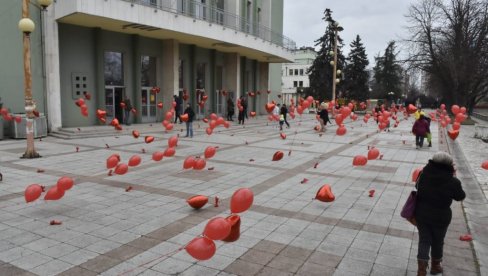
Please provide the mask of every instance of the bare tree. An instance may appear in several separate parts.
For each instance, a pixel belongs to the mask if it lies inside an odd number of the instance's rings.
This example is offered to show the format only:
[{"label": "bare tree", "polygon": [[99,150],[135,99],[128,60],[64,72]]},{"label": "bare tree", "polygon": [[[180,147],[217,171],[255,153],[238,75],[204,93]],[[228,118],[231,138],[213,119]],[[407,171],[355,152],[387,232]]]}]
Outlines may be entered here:
[{"label": "bare tree", "polygon": [[440,95],[443,102],[449,105],[457,104],[466,106],[471,114],[473,107],[488,94],[488,1],[484,0],[422,0],[417,4],[411,5],[408,16],[410,25],[408,30],[411,35],[407,40],[411,51],[408,62],[411,67],[420,69],[427,74],[428,87],[435,90],[435,94]]}]

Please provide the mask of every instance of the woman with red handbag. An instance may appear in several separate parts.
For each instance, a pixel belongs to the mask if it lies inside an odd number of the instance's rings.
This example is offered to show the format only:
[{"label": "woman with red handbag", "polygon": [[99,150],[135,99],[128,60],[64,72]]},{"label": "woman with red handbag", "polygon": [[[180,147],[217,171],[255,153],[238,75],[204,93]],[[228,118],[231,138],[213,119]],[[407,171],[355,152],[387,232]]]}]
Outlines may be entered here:
[{"label": "woman with red handbag", "polygon": [[453,158],[446,152],[437,152],[423,169],[417,187],[418,192],[416,197],[415,218],[419,234],[418,255],[418,271],[417,275],[426,275],[427,271],[429,256],[429,251],[432,258],[430,274],[435,275],[443,272],[441,264],[443,253],[443,246],[446,233],[452,217],[451,205],[453,200],[460,201],[464,199],[466,195],[462,188],[461,181],[454,176]]}]

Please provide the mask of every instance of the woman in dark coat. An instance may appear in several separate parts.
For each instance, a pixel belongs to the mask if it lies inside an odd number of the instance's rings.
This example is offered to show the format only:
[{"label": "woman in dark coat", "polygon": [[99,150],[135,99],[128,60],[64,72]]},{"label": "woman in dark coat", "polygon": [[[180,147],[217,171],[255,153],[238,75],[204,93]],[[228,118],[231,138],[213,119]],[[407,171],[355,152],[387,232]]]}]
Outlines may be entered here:
[{"label": "woman in dark coat", "polygon": [[443,255],[443,246],[446,233],[452,217],[451,205],[453,200],[460,201],[465,198],[465,193],[462,188],[460,180],[454,176],[453,158],[445,152],[437,152],[423,169],[417,182],[417,200],[415,212],[415,217],[419,234],[418,255],[418,275],[426,275],[429,257],[429,251],[432,258],[430,273],[434,275],[442,273],[442,268],[441,263]]},{"label": "woman in dark coat", "polygon": [[424,139],[430,131],[429,123],[422,112],[420,115],[419,119],[416,120],[412,128],[412,131],[416,137],[416,149],[422,148]]},{"label": "woman in dark coat", "polygon": [[325,127],[327,124],[327,122],[331,123],[329,117],[329,115],[327,109],[327,105],[324,103],[323,102],[320,106],[320,110],[318,114],[319,116],[321,127],[320,132],[325,132]]}]

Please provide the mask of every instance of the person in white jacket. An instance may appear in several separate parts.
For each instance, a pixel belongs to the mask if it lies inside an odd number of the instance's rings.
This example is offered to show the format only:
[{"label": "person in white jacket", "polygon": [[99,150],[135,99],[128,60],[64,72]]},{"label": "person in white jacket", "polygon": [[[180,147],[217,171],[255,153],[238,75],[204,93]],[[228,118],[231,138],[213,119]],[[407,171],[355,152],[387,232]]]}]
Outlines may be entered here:
[{"label": "person in white jacket", "polygon": [[[279,119],[280,115],[280,104],[276,104],[274,108],[272,113],[274,118],[277,119]],[[279,120],[278,121],[279,123]]]}]

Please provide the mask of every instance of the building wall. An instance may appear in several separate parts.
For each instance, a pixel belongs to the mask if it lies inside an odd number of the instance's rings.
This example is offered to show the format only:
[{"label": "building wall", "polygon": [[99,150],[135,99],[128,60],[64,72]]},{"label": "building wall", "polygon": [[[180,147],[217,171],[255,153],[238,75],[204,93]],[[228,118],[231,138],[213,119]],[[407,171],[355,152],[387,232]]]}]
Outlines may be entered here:
[{"label": "building wall", "polygon": [[283,63],[281,68],[281,72],[282,88],[283,95],[282,99],[287,102],[289,102],[291,98],[298,99],[297,93],[301,88],[305,88],[309,87],[309,75],[306,73],[308,69],[313,63],[317,55],[316,52],[310,49],[299,49],[295,51],[295,56],[294,63]]},{"label": "building wall", "polygon": [[[269,65],[269,88],[271,91],[270,100],[280,101],[278,97],[281,93],[282,86],[281,79],[281,63],[274,63]],[[283,15],[284,5],[283,0],[268,0],[272,6],[271,13],[271,29],[275,32],[281,34],[283,33]],[[267,2],[266,0],[262,2]]]},{"label": "building wall", "polygon": [[[18,23],[21,18],[22,10],[22,1],[2,1],[2,5],[0,5],[0,76],[0,97],[4,107],[8,108],[11,113],[25,113],[24,106],[24,84],[23,51],[23,37],[21,32],[18,28]],[[36,102],[37,110],[44,114],[46,108],[45,99],[43,59],[42,53],[43,47],[41,21],[41,11],[35,6],[30,4],[30,17],[36,25],[35,31],[30,34],[31,42],[31,60],[32,82],[32,90],[33,98]]]}]

